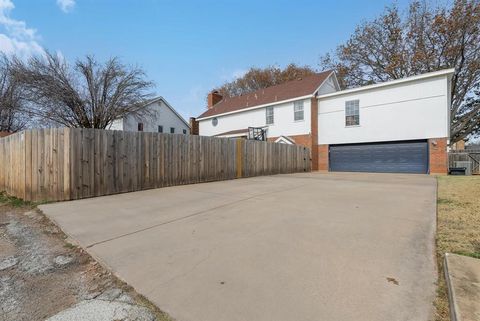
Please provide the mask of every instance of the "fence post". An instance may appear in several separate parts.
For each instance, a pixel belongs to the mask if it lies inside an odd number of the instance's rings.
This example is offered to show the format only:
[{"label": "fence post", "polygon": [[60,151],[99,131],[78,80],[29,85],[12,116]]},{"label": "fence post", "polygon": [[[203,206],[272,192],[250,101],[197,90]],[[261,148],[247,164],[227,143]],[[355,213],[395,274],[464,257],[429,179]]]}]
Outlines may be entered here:
[{"label": "fence post", "polygon": [[236,178],[242,178],[243,158],[244,157],[243,152],[244,151],[243,147],[244,141],[241,139],[237,139],[236,142]]}]

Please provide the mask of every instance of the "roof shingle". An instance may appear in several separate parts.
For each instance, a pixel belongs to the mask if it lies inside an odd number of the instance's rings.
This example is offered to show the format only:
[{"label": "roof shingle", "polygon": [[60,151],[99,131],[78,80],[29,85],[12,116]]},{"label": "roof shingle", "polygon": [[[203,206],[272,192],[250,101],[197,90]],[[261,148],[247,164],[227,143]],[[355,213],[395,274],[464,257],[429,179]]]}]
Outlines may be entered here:
[{"label": "roof shingle", "polygon": [[325,71],[314,75],[291,81],[282,84],[261,89],[251,93],[234,97],[226,97],[212,107],[201,114],[198,118],[202,118],[253,107],[257,106],[295,98],[313,94],[332,72],[333,71]]}]

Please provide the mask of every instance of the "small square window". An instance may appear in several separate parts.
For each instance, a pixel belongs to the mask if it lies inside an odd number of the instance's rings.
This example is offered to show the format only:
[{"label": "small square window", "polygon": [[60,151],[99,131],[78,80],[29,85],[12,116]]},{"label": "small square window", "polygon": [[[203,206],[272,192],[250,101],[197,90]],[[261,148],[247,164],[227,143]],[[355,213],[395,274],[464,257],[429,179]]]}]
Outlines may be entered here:
[{"label": "small square window", "polygon": [[158,131],[159,133],[163,133],[163,126],[159,125],[158,127]]},{"label": "small square window", "polygon": [[266,123],[267,125],[274,124],[274,108],[272,107],[266,107]]},{"label": "small square window", "polygon": [[183,129],[183,134],[187,134],[187,130],[185,129]]},{"label": "small square window", "polygon": [[171,134],[175,133],[175,128],[173,127],[170,128],[170,133],[173,133]]},{"label": "small square window", "polygon": [[345,104],[345,125],[348,126],[355,126],[359,125],[359,100],[354,100],[350,101],[346,101]]},{"label": "small square window", "polygon": [[294,120],[296,121],[300,121],[304,120],[304,105],[303,101],[298,101],[294,102]]},{"label": "small square window", "polygon": [[143,123],[138,123],[138,127],[137,125],[138,131],[143,131],[144,130],[144,126]]}]

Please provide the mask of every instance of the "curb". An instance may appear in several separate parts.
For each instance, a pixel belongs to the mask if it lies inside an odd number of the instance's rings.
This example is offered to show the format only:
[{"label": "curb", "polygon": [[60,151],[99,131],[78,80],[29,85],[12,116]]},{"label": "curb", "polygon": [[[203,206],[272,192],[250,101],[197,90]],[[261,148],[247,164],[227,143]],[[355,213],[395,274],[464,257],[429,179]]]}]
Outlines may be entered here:
[{"label": "curb", "polygon": [[449,272],[448,265],[448,261],[447,259],[450,254],[451,253],[445,253],[444,262],[444,266],[445,278],[448,291],[449,308],[450,312],[450,317],[451,321],[461,321],[461,319],[458,314],[458,307],[456,301],[456,296],[455,291],[452,285]]}]

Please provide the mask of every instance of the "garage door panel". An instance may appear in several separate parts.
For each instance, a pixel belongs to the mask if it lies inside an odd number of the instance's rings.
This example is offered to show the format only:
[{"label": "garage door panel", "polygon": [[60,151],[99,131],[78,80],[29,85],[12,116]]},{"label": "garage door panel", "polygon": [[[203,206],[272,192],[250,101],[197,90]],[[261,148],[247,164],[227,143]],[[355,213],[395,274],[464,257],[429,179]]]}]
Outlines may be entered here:
[{"label": "garage door panel", "polygon": [[428,169],[428,146],[427,141],[411,141],[407,142],[374,143],[368,144],[338,145],[330,145],[330,171],[375,172],[408,173],[427,173]]}]

